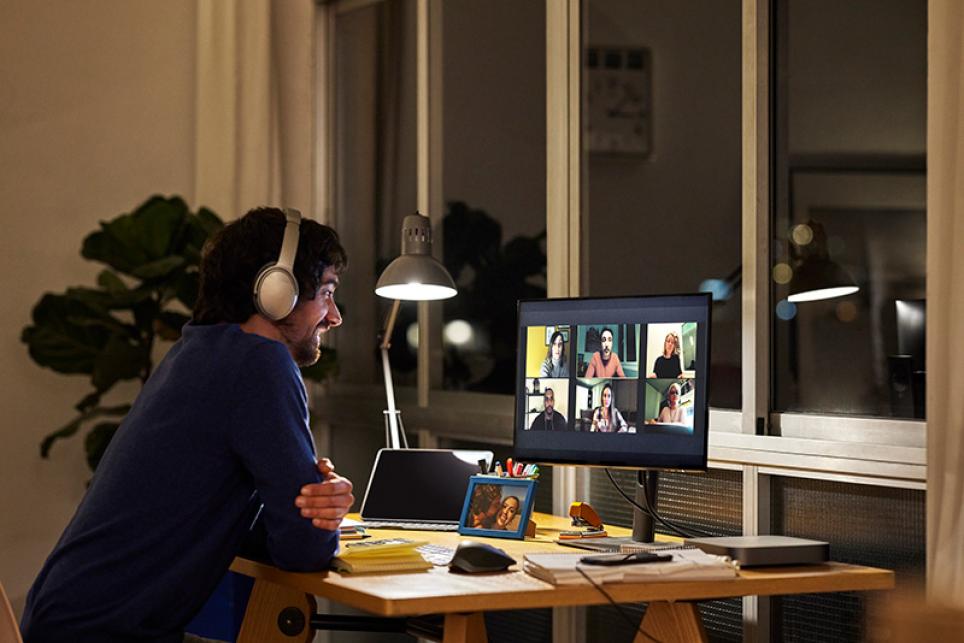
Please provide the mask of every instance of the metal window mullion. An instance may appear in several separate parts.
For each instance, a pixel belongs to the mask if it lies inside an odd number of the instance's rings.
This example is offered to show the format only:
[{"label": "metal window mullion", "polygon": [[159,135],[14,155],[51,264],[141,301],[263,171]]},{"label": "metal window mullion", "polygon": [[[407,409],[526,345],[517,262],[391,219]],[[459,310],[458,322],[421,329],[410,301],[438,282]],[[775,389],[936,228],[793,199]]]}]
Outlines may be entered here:
[{"label": "metal window mullion", "polygon": [[[442,85],[443,59],[442,6],[440,0],[416,0],[416,90],[417,206],[419,211],[431,219],[433,231],[433,253],[438,259],[444,240],[441,236],[443,212],[443,121],[442,116],[443,104]],[[441,346],[442,308],[439,302],[418,302],[418,327],[419,331],[417,381],[418,406],[428,407],[430,389],[442,383],[442,351]]]},{"label": "metal window mullion", "polygon": [[[581,0],[546,0],[546,153],[547,294],[551,297],[576,296],[580,295],[581,214],[580,199],[582,178],[580,141],[581,59],[580,51]],[[571,467],[553,467],[553,512],[565,516],[572,500],[588,498],[588,472]],[[563,608],[553,610],[553,641],[574,643],[585,639],[585,608]]]},{"label": "metal window mullion", "polygon": [[[742,225],[742,411],[741,432],[747,434],[765,433],[769,409],[770,360],[769,291],[770,188],[769,183],[769,89],[770,85],[769,0],[743,0],[742,13]],[[761,475],[757,466],[743,466],[743,533],[752,535],[769,532],[769,477]],[[750,596],[743,599],[744,642],[769,641],[770,604],[768,599]]]}]

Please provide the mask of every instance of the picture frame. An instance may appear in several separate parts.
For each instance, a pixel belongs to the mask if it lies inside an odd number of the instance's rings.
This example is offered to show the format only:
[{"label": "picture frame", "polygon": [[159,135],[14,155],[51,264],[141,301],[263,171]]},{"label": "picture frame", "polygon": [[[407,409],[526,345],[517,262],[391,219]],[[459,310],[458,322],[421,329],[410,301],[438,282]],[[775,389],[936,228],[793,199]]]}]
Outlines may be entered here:
[{"label": "picture frame", "polygon": [[[460,519],[458,532],[462,535],[491,537],[523,540],[534,507],[536,481],[528,478],[508,478],[495,476],[479,475],[470,479]],[[513,511],[513,504],[517,505]]]},{"label": "picture frame", "polygon": [[652,57],[649,48],[591,45],[586,48],[584,62],[586,81],[586,114],[583,137],[586,151],[594,154],[649,157],[652,150]]}]

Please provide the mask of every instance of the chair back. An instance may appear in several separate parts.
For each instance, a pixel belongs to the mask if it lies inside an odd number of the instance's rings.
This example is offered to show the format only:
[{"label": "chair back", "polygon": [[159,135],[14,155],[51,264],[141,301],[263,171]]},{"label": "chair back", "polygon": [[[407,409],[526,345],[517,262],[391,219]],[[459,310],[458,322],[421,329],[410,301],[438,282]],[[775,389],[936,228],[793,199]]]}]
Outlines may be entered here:
[{"label": "chair back", "polygon": [[0,584],[0,643],[22,643],[19,626],[9,601],[1,583]]}]

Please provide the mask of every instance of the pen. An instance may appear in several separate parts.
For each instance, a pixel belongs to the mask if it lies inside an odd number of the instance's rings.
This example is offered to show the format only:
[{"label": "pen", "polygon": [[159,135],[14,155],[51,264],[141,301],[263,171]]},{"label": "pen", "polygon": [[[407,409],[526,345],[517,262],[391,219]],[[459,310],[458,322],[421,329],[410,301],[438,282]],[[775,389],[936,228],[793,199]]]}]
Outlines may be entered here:
[{"label": "pen", "polygon": [[494,471],[497,476],[501,477],[503,473],[501,462],[497,461],[494,468]]},{"label": "pen", "polygon": [[512,458],[508,458],[506,462],[506,471],[508,476],[511,477],[513,476],[513,463]]}]

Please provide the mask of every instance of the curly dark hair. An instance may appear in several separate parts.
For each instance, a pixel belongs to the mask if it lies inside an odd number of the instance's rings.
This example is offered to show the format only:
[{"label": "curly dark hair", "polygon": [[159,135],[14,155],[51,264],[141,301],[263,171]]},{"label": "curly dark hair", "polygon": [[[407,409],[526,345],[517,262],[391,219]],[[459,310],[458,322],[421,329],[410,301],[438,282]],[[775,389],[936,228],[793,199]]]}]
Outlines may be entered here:
[{"label": "curly dark hair", "polygon": [[[256,312],[253,296],[254,281],[261,268],[278,260],[286,221],[284,213],[280,208],[260,207],[251,210],[239,219],[228,224],[205,245],[201,260],[199,293],[193,312],[193,320],[195,324],[242,323]],[[299,301],[314,298],[320,288],[323,273],[329,267],[339,274],[347,269],[348,258],[334,229],[308,219],[301,219],[298,247],[294,264],[294,273],[299,285]]]}]

